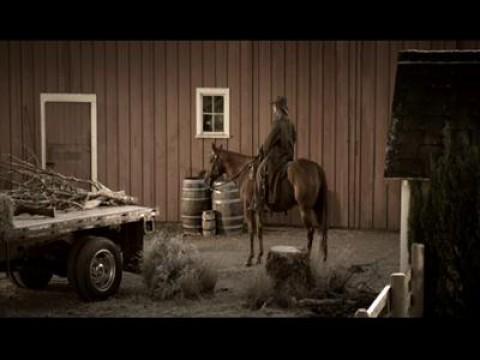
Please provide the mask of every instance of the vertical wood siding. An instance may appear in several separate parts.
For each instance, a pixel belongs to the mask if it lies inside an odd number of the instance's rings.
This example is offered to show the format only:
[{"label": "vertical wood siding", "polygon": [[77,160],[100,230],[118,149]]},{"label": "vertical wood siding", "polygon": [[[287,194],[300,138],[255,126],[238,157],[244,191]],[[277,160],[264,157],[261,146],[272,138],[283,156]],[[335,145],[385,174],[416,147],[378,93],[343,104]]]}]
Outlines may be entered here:
[{"label": "vertical wood siding", "polygon": [[[179,221],[181,181],[184,177],[194,175],[207,166],[211,143],[222,144],[229,149],[252,155],[268,133],[272,117],[270,100],[278,95],[287,95],[291,114],[298,133],[296,155],[317,161],[326,171],[330,193],[330,220],[335,227],[397,230],[399,226],[400,192],[399,183],[383,181],[384,151],[394,84],[397,52],[403,49],[428,49],[479,48],[479,41],[257,41],[182,41],[114,42],[110,41],[80,42],[17,42],[0,41],[0,152],[26,156],[31,151],[40,156],[40,92],[97,93],[98,119],[98,178],[113,189],[123,189],[140,199],[145,205],[158,207],[160,221]],[[230,88],[231,124],[231,138],[227,140],[195,139],[195,88],[201,86]],[[278,214],[269,219],[274,223],[299,224],[299,217],[296,208],[287,215]]]}]

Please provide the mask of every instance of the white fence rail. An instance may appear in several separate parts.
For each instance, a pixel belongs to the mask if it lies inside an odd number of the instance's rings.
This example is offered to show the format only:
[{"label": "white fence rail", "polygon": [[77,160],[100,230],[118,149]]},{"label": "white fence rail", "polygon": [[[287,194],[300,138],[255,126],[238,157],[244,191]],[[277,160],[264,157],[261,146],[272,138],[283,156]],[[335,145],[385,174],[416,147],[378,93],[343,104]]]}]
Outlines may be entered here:
[{"label": "white fence rail", "polygon": [[390,283],[386,286],[383,289],[372,303],[367,309],[362,308],[357,310],[354,317],[365,318],[390,317],[422,317],[424,306],[424,245],[415,243],[411,248],[411,262],[407,273],[400,272],[391,274]]}]

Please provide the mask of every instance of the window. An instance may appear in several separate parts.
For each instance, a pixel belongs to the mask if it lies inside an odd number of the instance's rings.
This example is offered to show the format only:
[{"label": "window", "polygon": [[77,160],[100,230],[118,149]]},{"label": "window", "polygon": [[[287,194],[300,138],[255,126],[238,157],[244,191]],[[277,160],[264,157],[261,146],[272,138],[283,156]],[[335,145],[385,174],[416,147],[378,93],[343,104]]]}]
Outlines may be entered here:
[{"label": "window", "polygon": [[197,127],[196,138],[229,138],[229,88],[197,88],[196,96],[197,108]]}]

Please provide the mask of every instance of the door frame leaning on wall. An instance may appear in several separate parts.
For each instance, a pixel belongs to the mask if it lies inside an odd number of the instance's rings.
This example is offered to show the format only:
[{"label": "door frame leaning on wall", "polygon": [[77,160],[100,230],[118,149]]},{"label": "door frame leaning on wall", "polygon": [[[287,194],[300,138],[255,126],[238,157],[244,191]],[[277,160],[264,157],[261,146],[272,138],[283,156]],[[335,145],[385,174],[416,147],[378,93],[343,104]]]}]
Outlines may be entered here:
[{"label": "door frame leaning on wall", "polygon": [[41,162],[42,168],[46,168],[46,115],[45,104],[48,102],[62,102],[85,103],[90,103],[90,107],[91,151],[91,181],[97,181],[98,168],[97,167],[97,99],[96,94],[83,94],[61,93],[40,93],[40,117],[41,125],[40,123],[41,135]]}]

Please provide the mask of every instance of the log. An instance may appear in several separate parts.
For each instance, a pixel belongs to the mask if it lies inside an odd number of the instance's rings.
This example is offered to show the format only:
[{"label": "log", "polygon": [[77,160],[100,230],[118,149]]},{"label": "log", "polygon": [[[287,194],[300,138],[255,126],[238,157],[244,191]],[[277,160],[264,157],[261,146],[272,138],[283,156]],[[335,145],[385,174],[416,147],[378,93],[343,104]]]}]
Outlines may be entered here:
[{"label": "log", "polygon": [[51,208],[46,208],[30,206],[26,205],[18,204],[15,205],[14,216],[19,215],[25,213],[32,215],[38,215],[50,217],[55,217],[56,213],[55,212],[55,208],[49,207]]},{"label": "log", "polygon": [[291,246],[275,246],[270,249],[267,258],[266,267],[266,271],[272,280],[274,291],[290,297],[299,298],[304,298],[313,285],[313,279],[310,265],[310,261],[308,253]]}]

